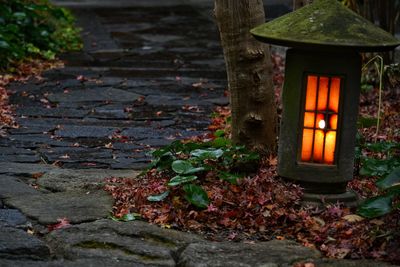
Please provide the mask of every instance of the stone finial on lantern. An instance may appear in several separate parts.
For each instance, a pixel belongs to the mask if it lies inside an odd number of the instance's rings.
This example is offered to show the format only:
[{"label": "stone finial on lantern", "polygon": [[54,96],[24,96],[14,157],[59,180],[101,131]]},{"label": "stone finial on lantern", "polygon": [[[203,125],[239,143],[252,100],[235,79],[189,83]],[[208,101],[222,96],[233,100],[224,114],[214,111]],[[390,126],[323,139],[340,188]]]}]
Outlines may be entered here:
[{"label": "stone finial on lantern", "polygon": [[285,80],[282,94],[283,108],[279,139],[278,166],[278,175],[299,182],[305,189],[303,200],[307,203],[335,202],[339,201],[351,206],[356,204],[356,195],[352,192],[346,191],[347,182],[353,178],[353,171],[356,129],[360,91],[361,63],[360,52],[385,51],[394,49],[400,42],[391,35],[342,5],[336,0],[315,0],[314,3],[252,29],[251,32],[256,39],[263,42],[290,47],[286,56]]}]

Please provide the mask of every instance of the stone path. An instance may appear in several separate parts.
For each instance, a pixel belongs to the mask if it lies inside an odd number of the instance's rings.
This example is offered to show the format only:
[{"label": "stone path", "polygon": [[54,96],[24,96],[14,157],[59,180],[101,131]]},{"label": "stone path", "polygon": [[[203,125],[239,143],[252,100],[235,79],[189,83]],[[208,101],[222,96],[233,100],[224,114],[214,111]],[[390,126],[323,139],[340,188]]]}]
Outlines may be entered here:
[{"label": "stone path", "polygon": [[[169,143],[173,140],[185,138],[203,133],[209,123],[209,117],[215,105],[226,105],[228,101],[224,94],[226,84],[223,57],[214,23],[204,14],[212,13],[207,6],[182,5],[171,0],[167,6],[161,1],[153,1],[155,5],[149,5],[149,1],[137,1],[146,5],[131,4],[116,8],[76,4],[74,10],[81,26],[85,45],[85,51],[63,55],[67,67],[46,72],[42,81],[33,80],[23,84],[13,84],[9,89],[14,92],[10,101],[17,105],[17,118],[20,128],[10,130],[8,136],[0,138],[0,266],[207,266],[292,266],[295,262],[312,261],[318,266],[377,266],[374,262],[335,261],[322,259],[319,252],[288,241],[273,241],[254,244],[238,243],[212,243],[192,234],[165,229],[140,221],[116,222],[108,218],[113,204],[111,197],[102,190],[104,178],[114,176],[135,179],[138,173],[149,161],[149,150]],[[73,226],[52,231],[52,226],[65,217]]]}]

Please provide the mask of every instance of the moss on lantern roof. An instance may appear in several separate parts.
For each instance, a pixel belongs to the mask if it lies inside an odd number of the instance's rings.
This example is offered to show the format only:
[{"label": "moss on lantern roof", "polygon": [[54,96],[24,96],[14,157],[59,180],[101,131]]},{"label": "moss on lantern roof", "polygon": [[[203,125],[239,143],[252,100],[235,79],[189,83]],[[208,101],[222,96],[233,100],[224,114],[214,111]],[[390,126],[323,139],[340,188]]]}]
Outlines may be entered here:
[{"label": "moss on lantern roof", "polygon": [[261,41],[274,44],[292,47],[305,48],[315,48],[328,49],[332,47],[350,49],[358,51],[378,51],[391,50],[400,44],[400,42],[390,34],[357,14],[344,6],[336,0],[315,0],[313,3],[295,11],[252,29],[251,32],[255,37]]}]

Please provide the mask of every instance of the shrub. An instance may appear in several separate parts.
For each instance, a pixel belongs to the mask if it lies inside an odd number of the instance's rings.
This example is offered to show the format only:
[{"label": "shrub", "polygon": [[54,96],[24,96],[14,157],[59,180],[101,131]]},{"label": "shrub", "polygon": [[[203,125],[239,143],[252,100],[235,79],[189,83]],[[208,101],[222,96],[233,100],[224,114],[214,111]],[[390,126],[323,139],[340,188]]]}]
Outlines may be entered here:
[{"label": "shrub", "polygon": [[9,0],[6,2],[0,2],[0,68],[3,70],[26,58],[32,57],[36,58],[53,59],[57,53],[66,51],[79,50],[81,47],[81,41],[79,35],[79,31],[74,25],[74,19],[70,12],[65,9],[52,6],[47,0]]}]

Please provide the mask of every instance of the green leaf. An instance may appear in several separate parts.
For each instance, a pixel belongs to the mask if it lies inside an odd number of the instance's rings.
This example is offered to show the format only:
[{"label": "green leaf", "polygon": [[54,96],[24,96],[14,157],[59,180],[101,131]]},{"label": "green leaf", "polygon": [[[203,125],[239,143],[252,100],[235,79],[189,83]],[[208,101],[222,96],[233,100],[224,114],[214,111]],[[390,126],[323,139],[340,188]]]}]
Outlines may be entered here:
[{"label": "green leaf", "polygon": [[158,202],[163,200],[169,195],[170,191],[168,190],[158,195],[154,195],[150,196],[147,197],[147,200],[153,202]]},{"label": "green leaf", "polygon": [[395,168],[390,174],[384,178],[377,181],[376,184],[380,189],[385,190],[389,189],[393,187],[399,187],[400,185],[400,168]]},{"label": "green leaf", "polygon": [[362,167],[360,170],[360,175],[365,176],[378,176],[385,175],[388,171],[389,167],[385,161],[386,160],[382,160],[371,158],[364,158],[362,162]]},{"label": "green leaf", "polygon": [[23,20],[27,17],[26,13],[22,12],[15,12],[13,15],[14,18],[18,20]]},{"label": "green leaf", "polygon": [[129,213],[124,215],[123,215],[121,219],[126,222],[131,221],[133,221],[137,219],[137,218],[141,218],[140,214],[134,213]]},{"label": "green leaf", "polygon": [[168,182],[168,186],[174,186],[189,182],[196,180],[198,177],[194,175],[186,176],[182,176],[178,175],[174,177]]},{"label": "green leaf", "polygon": [[172,166],[173,171],[179,174],[191,174],[196,173],[202,171],[206,170],[205,169],[204,167],[193,167],[193,166],[190,162],[182,160],[177,160],[173,162],[172,163],[171,168]]},{"label": "green leaf", "polygon": [[365,148],[366,148],[371,151],[376,152],[389,152],[392,150],[396,149],[400,149],[400,144],[392,142],[388,142],[382,141],[383,142],[369,143],[365,144]]},{"label": "green leaf", "polygon": [[160,170],[170,169],[172,163],[175,159],[172,154],[171,152],[164,152],[159,158],[155,160],[151,167],[156,167]]},{"label": "green leaf", "polygon": [[231,140],[224,137],[217,137],[217,138],[213,140],[213,147],[218,148],[226,147],[227,146],[231,145]]},{"label": "green leaf", "polygon": [[124,215],[120,218],[118,218],[112,215],[111,214],[108,218],[114,221],[123,222],[133,221],[141,218],[141,215],[137,213],[129,213]]},{"label": "green leaf", "polygon": [[373,117],[359,117],[358,121],[357,122],[358,128],[368,128],[376,125],[377,123],[377,118]]},{"label": "green leaf", "polygon": [[392,211],[392,196],[388,195],[384,195],[368,199],[363,203],[362,204],[357,211],[358,214],[364,217],[369,218],[373,218],[377,217],[382,216]]},{"label": "green leaf", "polygon": [[183,190],[186,192],[185,196],[186,200],[197,207],[202,208],[206,208],[209,204],[209,199],[207,194],[202,187],[192,184],[188,184],[183,187]]},{"label": "green leaf", "polygon": [[173,161],[171,166],[173,171],[179,174],[183,174],[194,168],[190,162],[182,160],[175,160],[177,161]]},{"label": "green leaf", "polygon": [[6,49],[10,48],[10,46],[6,41],[0,40],[0,48]]},{"label": "green leaf", "polygon": [[210,148],[208,149],[198,149],[194,150],[190,153],[191,155],[200,159],[217,159],[221,157],[224,153],[225,152],[221,149]]},{"label": "green leaf", "polygon": [[231,183],[232,184],[237,184],[237,180],[244,177],[243,176],[243,175],[228,173],[230,172],[219,171],[218,176],[219,178],[227,181]]},{"label": "green leaf", "polygon": [[223,130],[217,130],[216,132],[215,130],[214,136],[217,137],[223,137],[225,135],[225,131]]}]

